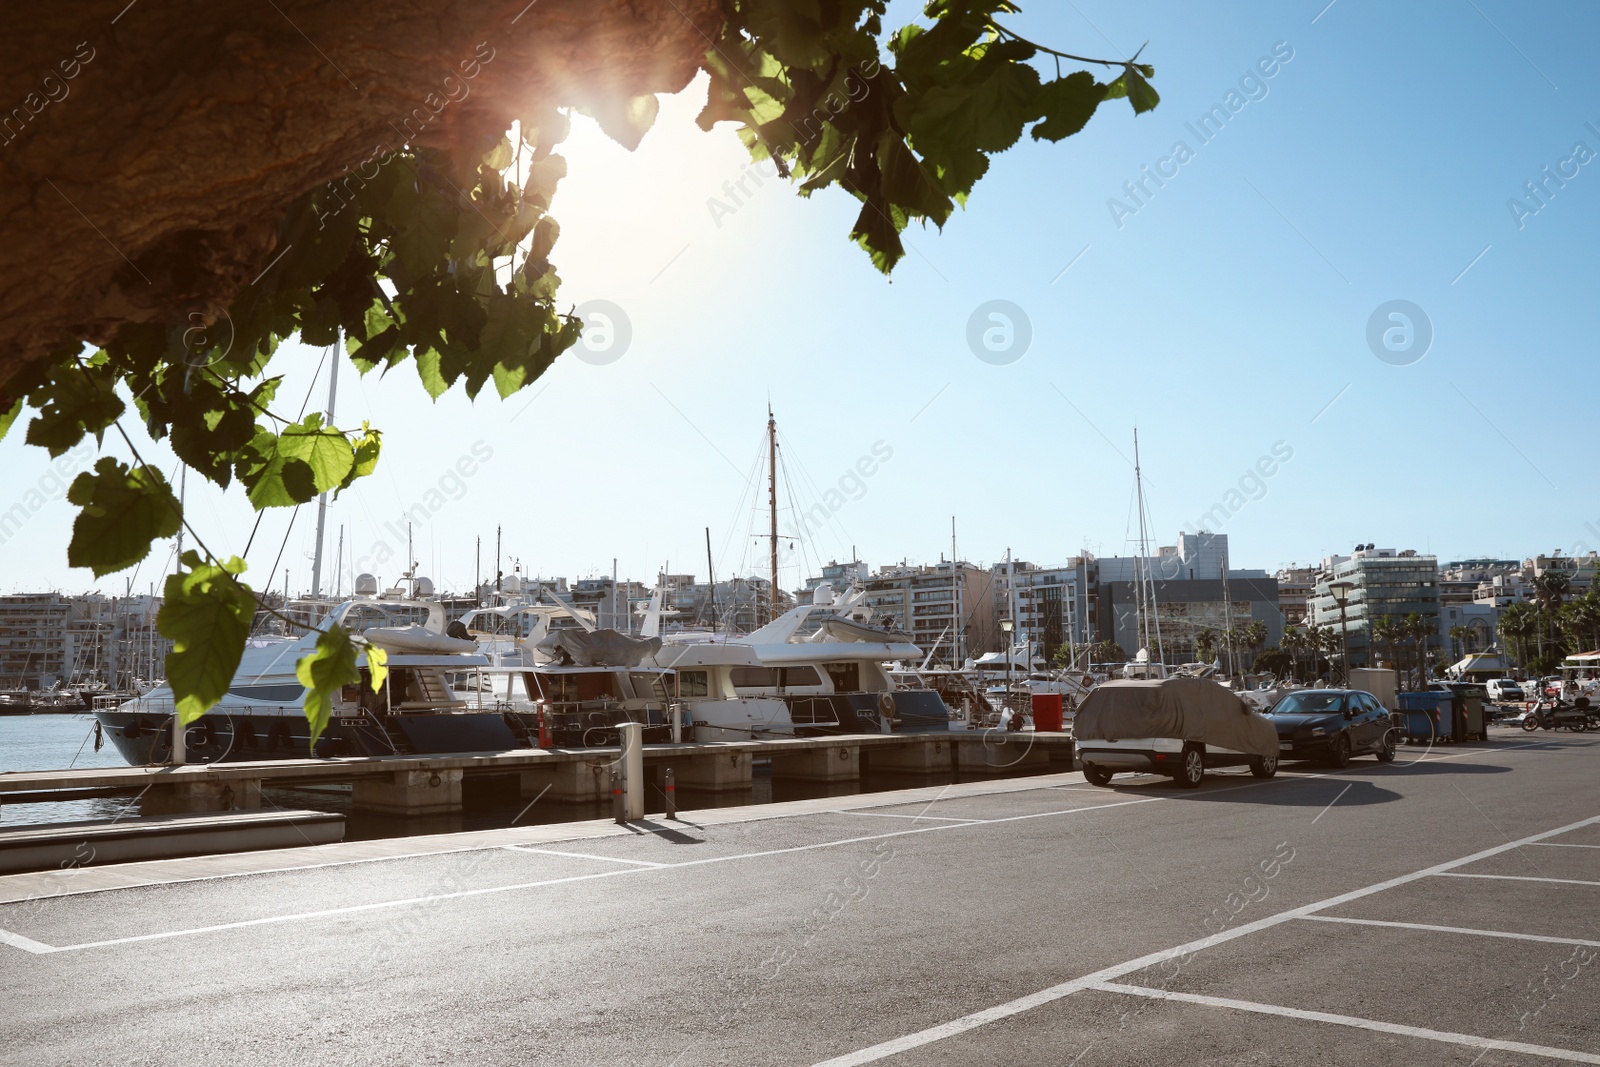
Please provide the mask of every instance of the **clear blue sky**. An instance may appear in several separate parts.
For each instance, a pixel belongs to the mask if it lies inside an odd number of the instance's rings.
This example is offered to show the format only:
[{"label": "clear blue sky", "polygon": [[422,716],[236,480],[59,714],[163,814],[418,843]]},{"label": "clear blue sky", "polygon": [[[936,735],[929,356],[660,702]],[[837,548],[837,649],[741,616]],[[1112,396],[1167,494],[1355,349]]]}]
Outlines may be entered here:
[{"label": "clear blue sky", "polygon": [[[495,527],[532,574],[610,573],[648,579],[660,566],[705,575],[704,527],[710,526],[719,576],[765,569],[745,484],[772,401],[792,464],[821,489],[844,480],[849,495],[797,559],[937,560],[956,516],[964,558],[1061,561],[1084,547],[1104,556],[1129,549],[1132,427],[1138,422],[1154,536],[1163,543],[1222,503],[1235,565],[1274,568],[1371,542],[1456,557],[1600,548],[1594,321],[1600,160],[1584,166],[1519,226],[1507,202],[1572,155],[1576,141],[1599,153],[1600,73],[1591,59],[1600,11],[1552,4],[1534,15],[1507,0],[1194,4],[1036,3],[1011,28],[1071,52],[1119,57],[1145,43],[1163,103],[1139,118],[1120,101],[1105,105],[1083,133],[1057,145],[1023,142],[1000,158],[944,232],[908,232],[912,252],[888,282],[845,237],[858,205],[839,191],[804,200],[774,181],[720,219],[707,206],[746,161],[730,127],[705,135],[692,124],[704,84],[665,102],[657,127],[631,155],[580,120],[568,147],[571,170],[555,201],[564,301],[610,300],[628,315],[632,340],[618,361],[598,366],[569,354],[524,395],[469,403],[458,389],[431,405],[411,372],[340,380],[340,423],[368,418],[390,433],[378,473],[338,501],[329,519],[365,557],[385,538],[394,558],[368,566],[392,578],[405,549],[382,525],[446,482],[415,534],[423,570],[453,588],[470,585],[479,535],[491,570]],[[97,583],[64,563],[72,509],[55,499],[7,543],[1,589],[88,588]],[[1007,366],[979,361],[965,340],[972,311],[993,299],[1012,301],[1031,321],[1031,348]],[[1378,359],[1366,341],[1369,317],[1396,298],[1421,307],[1434,333],[1425,357]],[[217,549],[242,552],[255,517],[239,495],[194,490],[192,514]],[[10,500],[46,476],[47,460],[16,433],[0,445]],[[299,515],[272,584],[308,585],[313,513]],[[284,541],[287,512],[265,518],[248,559],[259,585]],[[1206,144],[1188,128],[1233,90],[1250,98]],[[304,396],[319,353],[297,348],[278,357],[292,379],[281,396]],[[1138,206],[1122,192],[1147,166],[1177,171]],[[1239,497],[1228,493],[1276,445],[1288,458]],[[493,456],[458,484],[449,472],[477,441]],[[1270,78],[1239,85],[1275,47],[1293,54]],[[848,472],[878,444],[893,454],[857,483]],[[160,552],[137,576],[138,589],[158,576]],[[820,498],[812,484],[795,485],[801,508]],[[1192,157],[1163,164],[1182,140]]]}]

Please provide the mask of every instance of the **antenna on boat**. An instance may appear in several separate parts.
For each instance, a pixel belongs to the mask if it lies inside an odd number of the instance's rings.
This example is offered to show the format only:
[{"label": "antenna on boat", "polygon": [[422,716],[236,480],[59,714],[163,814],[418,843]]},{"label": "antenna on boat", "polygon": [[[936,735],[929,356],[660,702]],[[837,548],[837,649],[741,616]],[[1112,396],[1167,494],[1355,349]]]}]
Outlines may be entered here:
[{"label": "antenna on boat", "polygon": [[[315,550],[313,559],[311,595],[313,599],[320,597],[325,525],[328,493],[325,491],[319,494],[315,540]],[[329,390],[325,422],[325,426],[333,426],[339,361],[339,344],[342,339],[342,328],[334,347],[330,349],[330,371]]]}]

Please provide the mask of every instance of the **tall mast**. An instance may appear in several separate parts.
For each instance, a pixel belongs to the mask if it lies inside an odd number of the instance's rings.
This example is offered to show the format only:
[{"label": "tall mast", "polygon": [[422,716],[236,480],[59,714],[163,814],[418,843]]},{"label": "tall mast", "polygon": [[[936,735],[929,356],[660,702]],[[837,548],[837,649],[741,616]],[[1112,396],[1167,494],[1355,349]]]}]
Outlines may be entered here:
[{"label": "tall mast", "polygon": [[769,403],[768,437],[769,441],[769,493],[770,527],[771,597],[771,619],[777,619],[779,603],[778,584],[779,580],[778,563],[778,539],[776,485],[776,437],[775,420]]},{"label": "tall mast", "polygon": [[1142,478],[1137,431],[1136,425],[1133,432],[1135,459],[1136,485],[1136,505],[1139,528],[1139,554],[1136,560],[1136,611],[1140,643],[1144,649],[1149,650],[1149,614],[1146,602],[1147,550],[1148,544],[1142,490]]},{"label": "tall mast", "polygon": [[[321,588],[321,576],[327,503],[327,492],[319,493],[313,567],[311,596],[314,600],[320,596]],[[332,426],[334,419],[339,358],[337,346],[330,353],[330,372],[329,389],[325,425]]]},{"label": "tall mast", "polygon": [[710,598],[711,616],[711,627],[714,635],[717,631],[717,618],[715,584],[710,533],[709,527],[705,528],[708,571],[708,582]]},{"label": "tall mast", "polygon": [[496,593],[502,593],[502,584],[501,527],[497,524],[496,547]]},{"label": "tall mast", "polygon": [[962,621],[962,602],[957,563],[956,517],[952,516],[951,524],[952,538],[952,546],[951,550],[953,631],[952,668],[959,668],[965,661],[963,642],[964,628]]}]

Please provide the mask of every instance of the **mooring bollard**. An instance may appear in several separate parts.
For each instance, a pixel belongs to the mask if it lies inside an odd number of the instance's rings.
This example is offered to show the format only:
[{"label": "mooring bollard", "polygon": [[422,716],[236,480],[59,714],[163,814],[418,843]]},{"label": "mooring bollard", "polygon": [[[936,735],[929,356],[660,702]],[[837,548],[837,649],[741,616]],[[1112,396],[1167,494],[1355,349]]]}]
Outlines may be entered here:
[{"label": "mooring bollard", "polygon": [[676,819],[675,777],[673,769],[669,767],[664,770],[665,819]]},{"label": "mooring bollard", "polygon": [[623,815],[620,821],[636,821],[644,818],[643,724],[635,722],[619,724],[619,734],[621,745],[620,758],[622,777]]}]

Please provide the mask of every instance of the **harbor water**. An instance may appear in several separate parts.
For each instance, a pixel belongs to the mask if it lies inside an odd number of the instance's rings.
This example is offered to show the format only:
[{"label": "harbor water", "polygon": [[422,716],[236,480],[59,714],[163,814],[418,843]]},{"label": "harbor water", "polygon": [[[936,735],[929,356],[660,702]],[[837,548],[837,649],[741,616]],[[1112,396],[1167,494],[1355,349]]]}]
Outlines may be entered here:
[{"label": "harbor water", "polygon": [[[349,785],[319,785],[288,789],[267,787],[262,790],[262,807],[336,812],[346,816],[346,839],[355,840],[455,832],[604,818],[612,814],[609,802],[582,804],[530,801],[519,796],[516,775],[469,778],[464,784],[464,810],[457,814],[408,818],[383,816],[354,811]],[[0,774],[10,772],[127,766],[110,743],[94,751],[94,717],[89,713],[0,716]],[[766,761],[757,761],[750,791],[703,795],[680,789],[679,804],[685,810],[809,799],[903,788],[908,784],[936,784],[959,780],[954,773],[910,783],[902,775],[876,774],[865,768],[859,781],[829,785],[773,779]],[[0,792],[0,828],[86,820],[118,820],[139,815],[137,797],[120,797],[40,803],[8,803]],[[653,787],[647,789],[646,813],[659,814],[664,810],[665,795]],[[1049,773],[1046,769],[1018,773]]]}]

